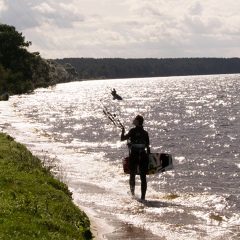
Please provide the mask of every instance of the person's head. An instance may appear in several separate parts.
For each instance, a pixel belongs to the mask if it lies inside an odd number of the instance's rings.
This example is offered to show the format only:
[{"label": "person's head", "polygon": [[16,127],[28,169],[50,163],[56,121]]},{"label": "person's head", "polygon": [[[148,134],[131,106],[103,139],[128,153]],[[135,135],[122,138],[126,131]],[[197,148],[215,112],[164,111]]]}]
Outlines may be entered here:
[{"label": "person's head", "polygon": [[134,119],[133,121],[133,125],[138,126],[142,126],[144,121],[143,117],[141,115],[137,115]]}]

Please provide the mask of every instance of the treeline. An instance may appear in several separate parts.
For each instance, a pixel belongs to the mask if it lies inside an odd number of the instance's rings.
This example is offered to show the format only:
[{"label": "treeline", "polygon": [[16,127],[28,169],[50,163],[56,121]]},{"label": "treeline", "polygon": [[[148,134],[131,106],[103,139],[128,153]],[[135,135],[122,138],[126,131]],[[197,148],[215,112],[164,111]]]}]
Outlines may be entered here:
[{"label": "treeline", "polygon": [[78,75],[76,71],[70,64],[66,64],[62,65],[55,62],[56,61],[42,59],[38,52],[30,53],[27,49],[32,43],[28,41],[25,41],[25,37],[20,33],[15,30],[15,27],[4,24],[0,24],[0,95],[4,92],[8,92],[11,94],[18,94],[30,92],[39,87],[46,87],[54,85],[58,83],[65,82],[73,81],[78,79]]},{"label": "treeline", "polygon": [[96,59],[92,58],[66,58],[62,59],[56,59],[55,61],[61,64],[69,63],[75,68],[78,73],[79,78],[84,79],[107,79],[124,78],[147,77],[173,76],[196,75],[221,74],[229,74],[240,73],[240,58],[186,58],[164,59],[146,58],[148,59],[133,59],[111,58]]}]

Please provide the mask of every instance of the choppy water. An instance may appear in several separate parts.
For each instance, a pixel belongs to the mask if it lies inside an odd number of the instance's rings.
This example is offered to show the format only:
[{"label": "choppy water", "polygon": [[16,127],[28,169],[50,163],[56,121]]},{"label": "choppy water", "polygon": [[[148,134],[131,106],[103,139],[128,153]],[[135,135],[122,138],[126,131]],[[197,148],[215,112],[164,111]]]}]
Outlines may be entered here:
[{"label": "choppy water", "polygon": [[[54,170],[62,180],[66,182],[73,192],[74,200],[77,204],[94,209],[98,216],[107,220],[110,225],[114,218],[126,224],[127,228],[118,229],[104,238],[109,239],[132,239],[148,239],[240,239],[240,138],[239,134],[240,124],[240,75],[229,75],[199,76],[89,81],[60,84],[53,88],[37,90],[32,94],[11,97],[9,102],[0,102],[0,128],[14,137],[20,142],[26,145],[35,154],[45,161],[50,158],[54,160],[57,166]],[[128,176],[123,173],[122,166],[122,158],[128,155],[126,143],[120,141],[120,130],[113,126],[103,113],[103,104],[120,118],[127,130],[132,127],[131,123],[136,114],[142,114],[145,118],[145,129],[149,132],[152,152],[166,152],[172,154],[174,161],[174,170],[161,174],[148,176],[147,204],[143,205],[128,196]],[[122,97],[123,101],[113,101],[110,92],[113,86]],[[138,179],[136,193],[140,195],[140,183]]]}]

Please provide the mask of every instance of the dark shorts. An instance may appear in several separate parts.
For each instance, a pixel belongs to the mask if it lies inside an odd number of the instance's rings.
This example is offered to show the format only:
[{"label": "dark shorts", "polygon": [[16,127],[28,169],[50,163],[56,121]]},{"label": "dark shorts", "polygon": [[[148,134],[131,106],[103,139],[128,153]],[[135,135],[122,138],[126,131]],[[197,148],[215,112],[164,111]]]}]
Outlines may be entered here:
[{"label": "dark shorts", "polygon": [[139,165],[140,176],[142,174],[146,175],[148,168],[148,162],[149,162],[147,153],[145,151],[141,153],[138,153],[133,151],[130,153],[129,164],[129,168],[131,172],[136,170]]}]

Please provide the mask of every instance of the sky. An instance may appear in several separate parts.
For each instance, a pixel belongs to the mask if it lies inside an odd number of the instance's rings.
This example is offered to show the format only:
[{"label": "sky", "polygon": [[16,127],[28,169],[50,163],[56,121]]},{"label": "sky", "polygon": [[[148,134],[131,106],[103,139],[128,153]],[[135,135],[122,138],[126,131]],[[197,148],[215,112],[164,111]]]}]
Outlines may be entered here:
[{"label": "sky", "polygon": [[39,52],[42,57],[47,59],[88,57],[95,58],[175,58],[208,57],[219,57],[223,58],[240,57],[240,0],[203,0],[199,1],[189,0],[64,0],[0,0],[0,23],[16,27],[16,31],[21,32],[27,41],[31,41],[32,45],[27,49],[31,52]]}]

